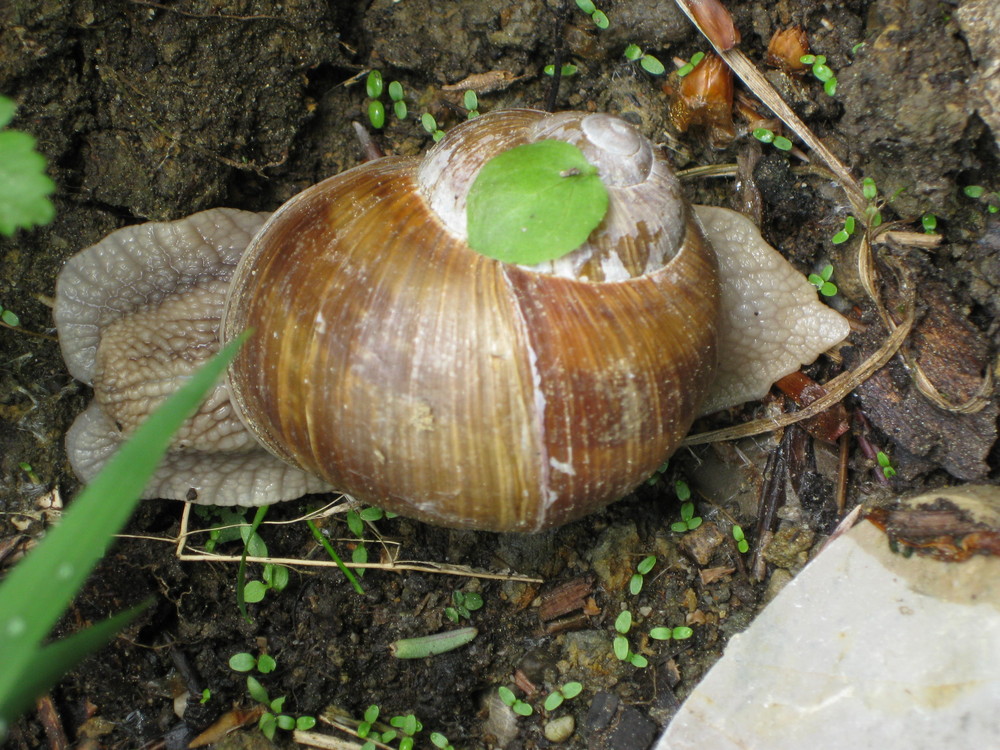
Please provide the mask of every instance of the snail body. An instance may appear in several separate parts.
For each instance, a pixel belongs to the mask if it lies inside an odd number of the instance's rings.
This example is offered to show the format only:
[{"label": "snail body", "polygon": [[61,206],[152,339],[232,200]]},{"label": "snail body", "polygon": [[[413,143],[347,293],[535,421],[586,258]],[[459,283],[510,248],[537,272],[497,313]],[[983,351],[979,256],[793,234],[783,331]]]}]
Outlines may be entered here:
[{"label": "snail body", "polygon": [[[192,216],[203,228],[196,232],[211,249],[194,260],[172,261],[170,273],[185,278],[160,300],[134,293],[135,284],[161,285],[156,273],[132,283],[133,296],[141,296],[141,311],[102,313],[113,320],[85,324],[84,344],[73,344],[68,332],[95,306],[82,281],[104,275],[116,265],[85,256],[116,253],[101,244],[74,258],[61,276],[55,318],[73,375],[94,383],[96,402],[69,434],[71,460],[77,443],[99,441],[108,454],[133,423],[120,404],[149,406],[150,397],[135,398],[140,378],[109,377],[115,360],[170,362],[176,372],[188,370],[247,327],[255,331],[146,494],[194,499],[201,502],[259,504],[332,487],[396,512],[448,526],[529,531],[560,525],[621,498],[663,464],[705,405],[745,398],[735,382],[746,376],[747,366],[723,362],[723,392],[719,397],[720,341],[750,345],[744,333],[720,330],[747,315],[747,299],[770,303],[759,288],[728,304],[731,284],[668,167],[627,123],[608,116],[519,110],[492,113],[457,128],[422,159],[386,158],[354,168],[301,192],[265,221],[260,215],[221,209]],[[490,153],[549,138],[571,141],[585,153],[609,191],[610,211],[586,243],[561,259],[530,268],[503,263],[478,254],[465,243],[464,194]],[[799,302],[817,307],[821,342],[782,365],[789,372],[845,336],[846,324],[815,300],[815,291],[798,275]],[[113,245],[131,254],[137,235],[170,234],[169,224],[126,228]],[[176,334],[187,317],[186,299],[211,300],[197,333]],[[73,465],[86,479],[105,460],[91,452]],[[157,333],[147,319],[167,309],[171,336]],[[239,238],[209,227],[217,219],[239,226]],[[205,268],[204,254],[223,257],[222,270]],[[734,286],[745,286],[754,273],[744,268]],[[218,435],[224,437],[225,451],[207,450]],[[788,268],[775,272],[788,287]]]}]

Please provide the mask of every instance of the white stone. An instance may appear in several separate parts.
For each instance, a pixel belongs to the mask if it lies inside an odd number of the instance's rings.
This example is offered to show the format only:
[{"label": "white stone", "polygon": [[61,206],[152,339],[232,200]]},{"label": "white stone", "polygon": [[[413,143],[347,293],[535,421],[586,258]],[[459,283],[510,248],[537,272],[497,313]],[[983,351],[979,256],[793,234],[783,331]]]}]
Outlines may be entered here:
[{"label": "white stone", "polygon": [[802,750],[883,749],[936,750],[947,747],[1000,748],[1000,559],[979,555],[963,563],[946,563],[916,556],[905,558],[889,551],[886,536],[866,520],[830,545],[785,588],[744,633],[732,639],[724,655],[685,702],[657,745],[655,750]]}]

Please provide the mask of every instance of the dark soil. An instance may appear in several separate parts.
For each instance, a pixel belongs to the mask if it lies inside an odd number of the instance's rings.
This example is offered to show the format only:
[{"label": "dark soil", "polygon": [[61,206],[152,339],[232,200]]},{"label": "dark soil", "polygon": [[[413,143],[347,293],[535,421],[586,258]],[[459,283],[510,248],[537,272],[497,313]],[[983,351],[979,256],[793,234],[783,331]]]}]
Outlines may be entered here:
[{"label": "dark soil", "polygon": [[[777,435],[680,453],[667,470],[627,500],[568,527],[532,537],[441,530],[403,519],[378,522],[378,533],[401,544],[402,558],[538,577],[543,584],[462,578],[425,572],[367,572],[361,596],[333,569],[295,568],[286,590],[252,606],[249,624],[235,606],[236,564],[179,562],[170,543],[134,537],[116,543],[58,628],[63,635],[152,596],[155,604],[110,646],[64,679],[51,695],[71,741],[91,739],[104,748],[137,748],[202,730],[234,705],[252,706],[243,677],[227,666],[234,652],[270,653],[279,666],[260,680],[291,714],[360,716],[375,703],[384,717],[410,713],[460,747],[545,747],[543,697],[570,679],[583,683],[583,693],[553,713],[577,720],[567,747],[641,748],[660,729],[724,648],[837,523],[838,450],[794,428]],[[735,162],[739,152],[760,148],[745,132],[719,151],[694,130],[681,135],[668,121],[664,84],[621,56],[632,42],[668,63],[707,47],[669,0],[604,0],[613,27],[599,32],[572,2],[561,24],[553,0],[446,1],[252,0],[8,0],[0,6],[0,91],[20,104],[13,126],[34,134],[58,185],[54,223],[0,242],[0,303],[17,311],[26,330],[53,333],[48,301],[61,263],[114,228],[143,220],[175,218],[215,205],[269,211],[303,188],[362,160],[349,122],[365,120],[366,91],[353,77],[374,66],[404,85],[412,117],[390,121],[376,139],[387,153],[420,153],[430,141],[413,116],[430,111],[445,130],[464,118],[460,94],[441,88],[475,72],[504,71],[503,84],[479,95],[481,110],[545,105],[552,81],[538,72],[559,53],[580,70],[561,84],[557,107],[619,113],[666,147],[676,166]],[[729,0],[747,54],[760,65],[773,30],[798,22],[840,78],[832,99],[815,79],[768,73],[800,114],[857,173],[877,180],[886,222],[936,213],[943,243],[925,250],[899,243],[879,249],[887,300],[905,298],[899,267],[919,293],[918,327],[905,349],[949,401],[960,404],[974,394],[1000,343],[1000,222],[961,189],[970,183],[1000,190],[996,137],[978,116],[967,84],[977,67],[954,15],[961,3],[926,0]],[[973,415],[933,406],[915,387],[899,357],[846,401],[852,427],[847,456],[846,509],[931,485],[1000,479],[995,395]],[[53,488],[69,503],[79,488],[66,463],[61,437],[90,394],[66,373],[56,343],[5,328],[0,336],[0,540],[38,537],[53,517],[38,506]],[[856,241],[834,246],[828,240],[843,224],[849,204],[835,184],[791,173],[795,158],[767,147],[758,168],[764,234],[806,273],[833,261],[841,294],[833,301],[856,322],[856,333],[841,353],[847,366],[870,354],[886,336],[856,276]],[[470,646],[435,658],[401,662],[388,652],[391,641],[453,628],[443,613],[456,589],[481,592],[485,606],[470,617],[480,634]],[[127,531],[167,539],[179,532],[180,503],[144,502]],[[304,523],[262,529],[272,556],[317,559],[317,547]],[[494,696],[518,671],[536,712],[506,729]],[[645,670],[620,662],[611,654],[615,618],[627,607],[637,619],[631,645],[650,659]],[[669,529],[680,516],[673,483],[683,476],[695,489],[702,528],[682,536]],[[766,550],[759,580],[727,535],[734,520]],[[736,200],[732,180],[688,182],[699,201],[726,204]],[[14,726],[9,746],[30,749],[46,743],[41,723],[31,714]],[[573,581],[583,590],[558,616],[543,621],[553,590]],[[690,640],[660,643],[638,635],[658,625],[692,625]],[[649,553],[659,558],[638,597],[627,592],[634,566]],[[293,519],[328,498],[311,498],[272,509],[269,520]],[[192,700],[181,721],[172,700],[186,689],[212,691],[205,705]],[[889,454],[899,475],[881,482],[869,447]],[[761,499],[783,502],[769,526],[757,528]],[[809,370],[820,381],[836,373],[838,365],[825,359]],[[736,417],[785,407],[777,397]],[[341,520],[326,520],[333,537],[351,537]],[[240,743],[261,738],[248,728]]]}]

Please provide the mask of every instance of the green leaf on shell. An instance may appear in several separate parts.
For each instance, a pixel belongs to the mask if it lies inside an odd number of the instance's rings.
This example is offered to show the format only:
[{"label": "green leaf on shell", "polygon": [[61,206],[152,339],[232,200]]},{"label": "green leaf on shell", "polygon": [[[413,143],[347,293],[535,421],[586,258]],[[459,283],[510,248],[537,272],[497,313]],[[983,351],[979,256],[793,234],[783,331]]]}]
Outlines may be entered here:
[{"label": "green leaf on shell", "polygon": [[547,140],[511,148],[488,161],[478,175],[469,192],[467,200],[467,223],[470,247],[487,256],[504,262],[531,265],[557,259],[578,248],[602,221],[608,209],[608,194],[595,169],[576,146],[562,141]]}]

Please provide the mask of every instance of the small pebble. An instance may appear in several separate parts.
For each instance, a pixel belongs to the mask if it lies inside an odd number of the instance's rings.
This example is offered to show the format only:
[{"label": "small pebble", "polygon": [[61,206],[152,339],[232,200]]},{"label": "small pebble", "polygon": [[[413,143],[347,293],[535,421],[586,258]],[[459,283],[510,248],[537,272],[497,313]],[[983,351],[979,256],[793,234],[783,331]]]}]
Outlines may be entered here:
[{"label": "small pebble", "polygon": [[573,715],[566,715],[547,722],[544,728],[544,735],[549,741],[557,743],[564,742],[572,736],[575,730],[575,721]]}]

